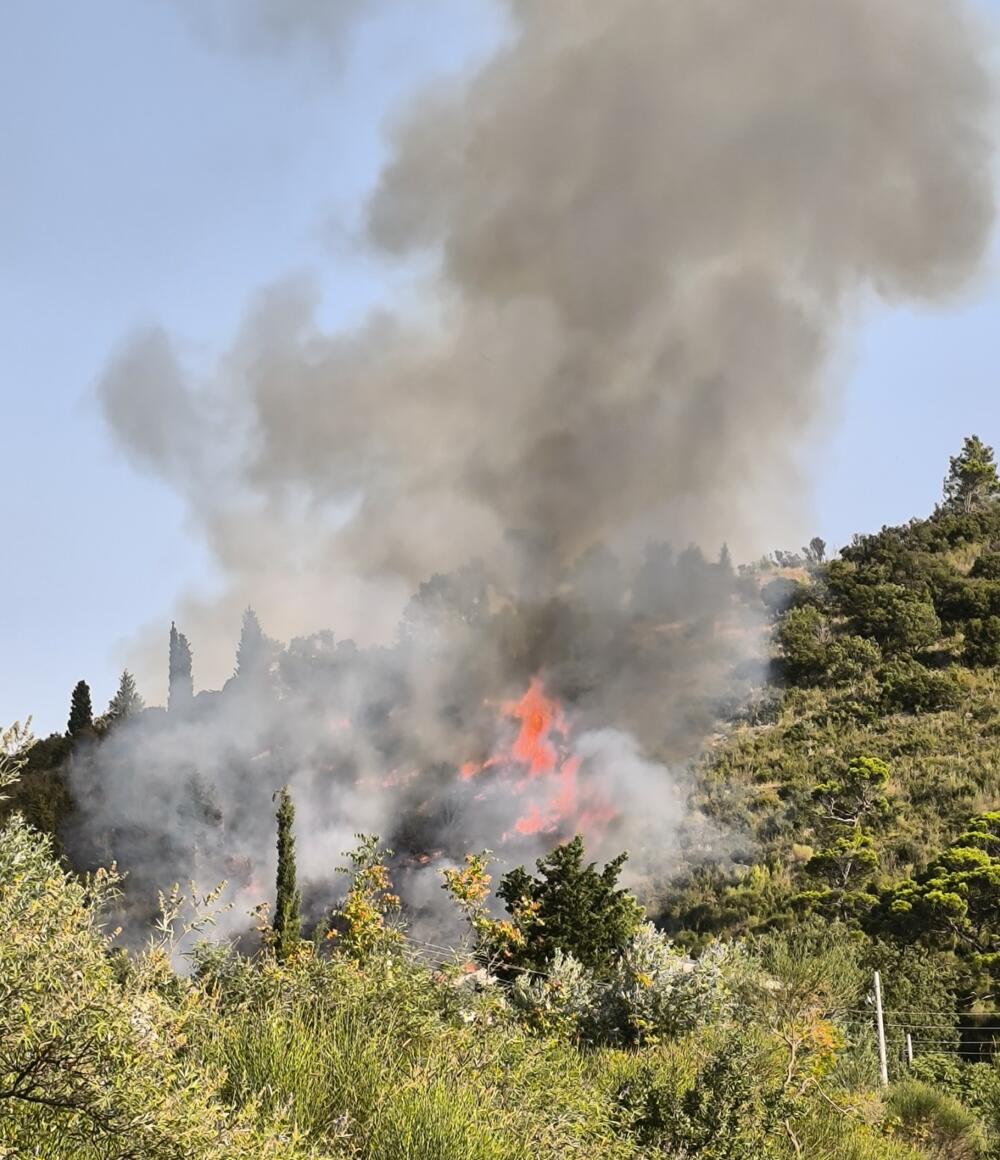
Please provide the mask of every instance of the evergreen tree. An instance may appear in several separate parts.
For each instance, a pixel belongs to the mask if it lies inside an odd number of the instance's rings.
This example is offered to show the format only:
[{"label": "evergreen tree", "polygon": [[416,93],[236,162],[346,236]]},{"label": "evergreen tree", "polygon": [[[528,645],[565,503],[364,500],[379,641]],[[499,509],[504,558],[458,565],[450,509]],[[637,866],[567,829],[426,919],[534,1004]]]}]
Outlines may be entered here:
[{"label": "evergreen tree", "polygon": [[286,785],[277,793],[278,807],[276,812],[278,861],[276,881],[276,901],[273,924],[275,954],[279,961],[284,961],[295,951],[300,939],[300,906],[301,898],[297,883],[293,826],[295,813],[293,801]]},{"label": "evergreen tree", "polygon": [[732,579],[735,574],[730,551],[727,544],[723,542],[718,559],[718,569],[721,575],[727,579]]},{"label": "evergreen tree", "polygon": [[109,724],[117,723],[135,715],[146,707],[143,699],[137,690],[134,678],[127,669],[122,672],[118,689],[109,704],[105,717]]},{"label": "evergreen tree", "polygon": [[951,458],[949,472],[944,482],[944,507],[950,511],[970,512],[996,498],[1000,491],[1000,486],[993,448],[984,444],[977,435],[966,437],[960,454]]},{"label": "evergreen tree", "polygon": [[173,621],[170,632],[168,681],[168,711],[182,711],[189,706],[193,698],[192,653],[188,640],[184,634],[178,632]]},{"label": "evergreen tree", "polygon": [[67,731],[68,737],[75,738],[82,733],[91,731],[93,727],[93,718],[91,696],[88,684],[81,679],[73,689],[71,701],[71,709],[68,721]]},{"label": "evergreen tree", "polygon": [[257,616],[252,607],[248,607],[243,614],[240,640],[237,651],[235,675],[239,678],[249,679],[260,678],[267,673],[269,666],[269,644],[263,633]]},{"label": "evergreen tree", "polygon": [[628,854],[622,852],[598,872],[594,862],[585,865],[583,840],[578,836],[536,861],[538,876],[533,878],[522,866],[510,871],[501,880],[497,893],[523,935],[523,944],[514,955],[514,966],[544,972],[557,949],[573,954],[585,966],[599,972],[607,971],[617,954],[639,928],[644,912],[632,895],[616,885]]}]

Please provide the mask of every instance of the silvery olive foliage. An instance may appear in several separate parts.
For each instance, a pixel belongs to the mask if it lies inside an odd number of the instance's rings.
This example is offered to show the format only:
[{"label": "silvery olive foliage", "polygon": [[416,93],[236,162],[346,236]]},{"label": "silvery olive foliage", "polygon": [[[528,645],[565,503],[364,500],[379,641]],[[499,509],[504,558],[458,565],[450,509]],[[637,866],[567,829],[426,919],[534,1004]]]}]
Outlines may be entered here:
[{"label": "silvery olive foliage", "polygon": [[538,1029],[571,1031],[584,1041],[606,1044],[647,1043],[674,1037],[727,1016],[733,1009],[742,963],[738,950],[713,944],[697,959],[690,959],[650,923],[645,923],[629,941],[606,979],[598,979],[572,956],[557,950],[546,973],[524,972],[509,989],[509,1003]]}]

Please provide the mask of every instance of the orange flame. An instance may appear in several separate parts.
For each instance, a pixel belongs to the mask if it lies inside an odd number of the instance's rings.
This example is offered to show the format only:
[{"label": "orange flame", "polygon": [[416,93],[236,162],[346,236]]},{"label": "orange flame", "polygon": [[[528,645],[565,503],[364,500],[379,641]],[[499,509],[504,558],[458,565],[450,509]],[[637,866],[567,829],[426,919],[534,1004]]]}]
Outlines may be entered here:
[{"label": "orange flame", "polygon": [[[482,763],[467,762],[460,767],[459,777],[468,782],[490,768],[499,767],[504,783],[510,783],[514,793],[525,798],[525,807],[513,823],[512,832],[519,835],[589,833],[598,831],[615,816],[615,811],[598,795],[579,784],[580,759],[571,752],[569,723],[559,702],[545,695],[541,678],[534,677],[522,698],[501,705],[502,716],[518,723],[518,731],[512,742]],[[509,831],[502,836],[505,841],[512,836]]]},{"label": "orange flame", "polygon": [[520,722],[520,729],[511,749],[511,758],[516,762],[527,766],[530,778],[549,775],[557,767],[559,756],[556,746],[551,737],[552,733],[565,740],[568,731],[560,705],[545,696],[540,679],[536,677],[532,679],[527,691],[519,701],[505,703],[501,708],[505,715]]}]

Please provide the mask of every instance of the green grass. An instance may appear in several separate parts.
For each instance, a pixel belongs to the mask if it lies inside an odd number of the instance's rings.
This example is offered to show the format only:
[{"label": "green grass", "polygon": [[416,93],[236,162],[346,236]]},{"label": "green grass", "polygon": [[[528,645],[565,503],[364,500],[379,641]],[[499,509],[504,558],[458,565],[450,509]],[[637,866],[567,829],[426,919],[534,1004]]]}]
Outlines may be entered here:
[{"label": "green grass", "polygon": [[263,1125],[276,1117],[285,1119],[308,1139],[368,1160],[533,1160],[537,1157],[583,1156],[615,1154],[606,1105],[587,1084],[581,1055],[570,1045],[531,1039],[498,1009],[470,1028],[438,1009],[445,998],[425,974],[404,972],[396,979],[367,979],[356,971],[328,967],[329,982],[305,997],[285,990],[224,1009],[204,1049],[206,1060],[227,1073],[223,1094],[235,1107],[252,1111]]},{"label": "green grass", "polygon": [[978,1160],[987,1156],[987,1146],[981,1123],[974,1114],[953,1098],[919,1081],[909,1081],[897,1085],[889,1095],[888,1110],[896,1125],[896,1132],[903,1139],[919,1147],[921,1154],[936,1160]]}]

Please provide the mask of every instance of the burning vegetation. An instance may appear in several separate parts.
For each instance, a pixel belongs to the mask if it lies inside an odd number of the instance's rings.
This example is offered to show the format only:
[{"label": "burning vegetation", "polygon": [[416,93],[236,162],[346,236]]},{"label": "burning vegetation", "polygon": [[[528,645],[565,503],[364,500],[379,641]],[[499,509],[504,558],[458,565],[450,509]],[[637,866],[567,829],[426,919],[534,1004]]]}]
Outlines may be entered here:
[{"label": "burning vegetation", "polygon": [[560,702],[546,696],[541,679],[535,676],[520,700],[505,702],[501,707],[503,718],[517,726],[512,741],[481,764],[466,762],[460,769],[461,779],[489,783],[477,796],[481,798],[490,793],[514,794],[523,804],[523,810],[500,840],[507,842],[514,835],[545,835],[559,842],[577,833],[596,838],[600,827],[615,818],[615,809],[602,795],[600,786],[583,786],[580,776],[581,758],[572,750],[570,726]]},{"label": "burning vegetation", "polygon": [[[283,646],[265,636],[254,612],[245,613],[235,676],[219,691],[194,693],[191,646],[176,627],[171,629],[169,709],[134,713],[100,740],[79,746],[69,771],[79,810],[66,840],[76,860],[86,866],[114,858],[130,872],[129,894],[142,913],[140,899],[193,865],[200,880],[226,878],[238,893],[237,914],[252,908],[273,871],[267,804],[276,787],[287,783],[299,807],[300,865],[306,909],[328,905],[334,861],[358,830],[381,833],[396,852],[402,893],[412,911],[435,930],[439,900],[432,881],[439,865],[455,864],[470,849],[493,848],[504,864],[514,865],[580,833],[597,856],[629,845],[636,876],[664,873],[693,859],[729,857],[729,849],[687,800],[687,766],[699,755],[707,726],[724,712],[736,688],[749,689],[762,674],[754,661],[762,622],[756,583],[738,578],[726,559],[714,564],[690,549],[677,565],[669,552],[646,552],[631,578],[619,562],[622,590],[595,603],[585,568],[568,571],[557,598],[537,603],[499,588],[477,572],[437,577],[417,591],[392,648],[363,648],[323,632]],[[621,705],[609,729],[608,705]]]}]

